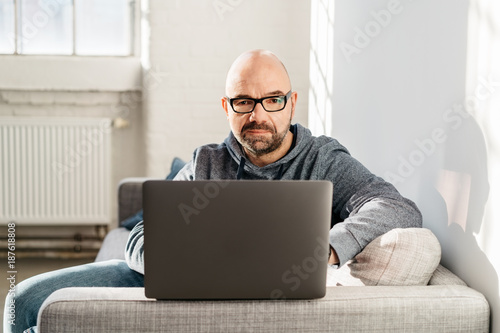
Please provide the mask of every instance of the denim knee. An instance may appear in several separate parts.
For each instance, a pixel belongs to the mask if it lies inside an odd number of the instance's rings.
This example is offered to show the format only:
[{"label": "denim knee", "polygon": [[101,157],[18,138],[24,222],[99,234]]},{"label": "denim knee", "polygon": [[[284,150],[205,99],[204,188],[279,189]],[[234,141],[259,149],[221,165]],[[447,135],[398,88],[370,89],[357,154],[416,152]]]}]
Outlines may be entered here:
[{"label": "denim knee", "polygon": [[36,325],[38,312],[42,304],[48,296],[56,290],[68,287],[142,287],[144,284],[143,279],[143,275],[131,270],[123,260],[111,260],[102,262],[76,266],[42,274],[32,277],[21,282],[7,296],[4,311],[4,332],[14,333],[21,332],[26,329]]},{"label": "denim knee", "polygon": [[30,327],[36,325],[36,322],[38,310],[45,298],[49,296],[52,291],[45,291],[43,287],[39,286],[31,282],[30,278],[17,284],[14,289],[10,289],[5,301],[4,316],[4,333],[12,332],[14,333],[21,332]]}]

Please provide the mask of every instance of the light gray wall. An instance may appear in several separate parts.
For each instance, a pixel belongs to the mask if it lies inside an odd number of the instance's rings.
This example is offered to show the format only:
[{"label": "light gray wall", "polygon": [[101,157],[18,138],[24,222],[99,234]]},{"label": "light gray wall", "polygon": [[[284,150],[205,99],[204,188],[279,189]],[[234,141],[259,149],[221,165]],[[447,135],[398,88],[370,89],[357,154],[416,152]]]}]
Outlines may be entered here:
[{"label": "light gray wall", "polygon": [[[498,181],[498,145],[500,141],[491,128],[493,123],[498,124],[498,104],[500,75],[498,62],[491,54],[495,41],[498,56],[498,24],[491,16],[495,11],[492,1],[442,0],[375,0],[370,2],[359,0],[336,0],[333,19],[329,23],[334,32],[333,39],[327,39],[333,49],[333,68],[324,71],[320,65],[311,76],[327,78],[332,73],[332,86],[311,81],[310,104],[310,122],[318,134],[322,131],[335,137],[349,149],[351,153],[375,173],[393,182],[402,193],[415,201],[423,212],[425,226],[436,234],[442,244],[442,263],[461,277],[472,287],[484,293],[491,305],[494,331],[500,331],[498,277],[500,266],[498,259],[500,231],[498,227],[498,207],[493,207],[500,185]],[[475,18],[484,28],[480,35],[470,29],[471,8],[482,3],[484,8]],[[312,104],[311,97],[324,90],[323,100]],[[483,53],[478,55],[476,39],[483,44]],[[326,50],[312,47],[312,53],[325,54]],[[321,7],[322,1],[313,0],[313,16],[315,3]],[[491,64],[489,69],[478,64]]]}]

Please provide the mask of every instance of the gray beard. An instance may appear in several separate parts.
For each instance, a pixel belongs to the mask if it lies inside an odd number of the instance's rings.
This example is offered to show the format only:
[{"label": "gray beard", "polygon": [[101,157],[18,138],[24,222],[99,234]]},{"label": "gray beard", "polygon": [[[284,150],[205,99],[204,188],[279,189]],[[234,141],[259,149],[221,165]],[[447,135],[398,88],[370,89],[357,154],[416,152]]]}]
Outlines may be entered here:
[{"label": "gray beard", "polygon": [[272,137],[268,139],[264,136],[251,136],[244,134],[239,134],[236,138],[243,147],[256,156],[261,156],[272,152],[278,149],[282,144],[289,130],[291,123],[291,119],[289,123],[284,131],[280,133],[276,132],[274,128],[270,128],[269,126],[265,125],[249,125],[248,128],[243,127],[242,132],[244,133],[246,129],[265,129],[273,131]]}]

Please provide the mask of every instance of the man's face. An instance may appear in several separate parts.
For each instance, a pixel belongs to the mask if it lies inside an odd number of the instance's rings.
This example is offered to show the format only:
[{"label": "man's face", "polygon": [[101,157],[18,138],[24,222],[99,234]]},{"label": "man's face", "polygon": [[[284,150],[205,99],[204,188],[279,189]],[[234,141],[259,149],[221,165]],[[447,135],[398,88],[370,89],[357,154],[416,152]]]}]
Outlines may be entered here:
[{"label": "man's face", "polygon": [[[289,130],[294,113],[297,94],[293,91],[284,109],[276,112],[267,112],[260,103],[256,104],[253,112],[243,114],[234,112],[227,98],[222,97],[222,104],[234,136],[247,152],[255,156],[261,156],[272,152],[280,148]],[[232,98],[254,98],[258,99],[271,96],[286,95],[291,89],[288,77],[281,63],[275,63],[266,58],[259,61],[253,61],[248,64],[244,64],[235,70],[232,77],[228,79],[226,89],[227,97]]]}]

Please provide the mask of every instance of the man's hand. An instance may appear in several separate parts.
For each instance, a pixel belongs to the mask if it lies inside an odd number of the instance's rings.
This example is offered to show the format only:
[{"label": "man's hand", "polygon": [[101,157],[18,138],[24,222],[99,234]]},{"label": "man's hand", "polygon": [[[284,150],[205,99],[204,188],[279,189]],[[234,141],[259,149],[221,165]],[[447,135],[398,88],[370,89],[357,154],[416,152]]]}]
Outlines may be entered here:
[{"label": "man's hand", "polygon": [[328,262],[328,264],[333,265],[337,265],[339,264],[339,260],[337,255],[334,249],[330,245],[330,254]]}]

